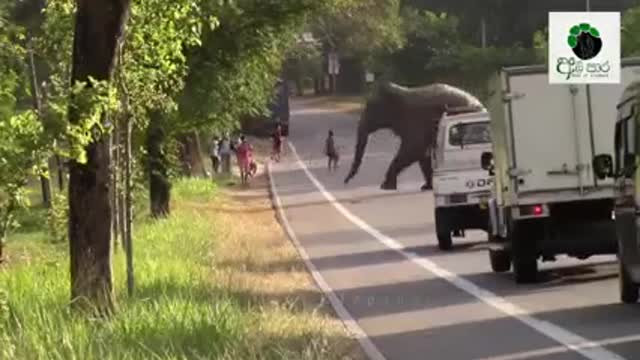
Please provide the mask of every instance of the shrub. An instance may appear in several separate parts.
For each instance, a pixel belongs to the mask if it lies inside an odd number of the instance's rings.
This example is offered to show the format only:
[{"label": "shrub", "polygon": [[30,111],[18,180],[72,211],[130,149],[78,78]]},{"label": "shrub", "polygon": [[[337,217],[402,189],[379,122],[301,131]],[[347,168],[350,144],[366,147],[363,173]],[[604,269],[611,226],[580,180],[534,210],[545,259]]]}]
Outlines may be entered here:
[{"label": "shrub", "polygon": [[63,193],[56,193],[53,197],[51,206],[47,215],[47,221],[50,235],[53,242],[63,242],[67,239],[68,231],[68,211],[69,213],[67,196]]}]

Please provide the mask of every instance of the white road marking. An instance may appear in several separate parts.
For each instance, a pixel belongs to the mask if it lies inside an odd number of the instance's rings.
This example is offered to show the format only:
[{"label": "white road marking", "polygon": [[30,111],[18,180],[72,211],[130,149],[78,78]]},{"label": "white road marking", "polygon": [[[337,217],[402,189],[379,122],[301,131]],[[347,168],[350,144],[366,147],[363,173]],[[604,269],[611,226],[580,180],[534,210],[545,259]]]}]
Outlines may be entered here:
[{"label": "white road marking", "polygon": [[[407,252],[399,242],[385,235],[352,213],[341,204],[334,197],[310,171],[299,155],[293,143],[287,142],[298,164],[310,180],[329,203],[335,207],[337,211],[354,224],[383,244],[401,254],[416,264],[499,311],[518,320],[537,331],[567,348],[576,352],[591,360],[624,360],[624,358],[600,346],[595,342],[582,337],[566,329],[552,323],[534,317],[526,310],[487,290],[439,266],[433,262],[414,253]],[[354,321],[350,316],[350,321]]]},{"label": "white road marking", "polygon": [[386,360],[386,359],[351,315],[344,306],[336,294],[327,283],[310,259],[309,255],[301,245],[286,216],[278,193],[276,184],[273,176],[271,164],[267,164],[267,172],[270,182],[270,186],[276,210],[285,230],[307,267],[317,285],[329,300],[337,314],[344,324],[347,329],[357,340],[368,357],[373,360]]},{"label": "white road marking", "polygon": [[[569,350],[563,346],[555,346],[547,348],[517,353],[494,357],[484,358],[478,360],[529,360],[535,358],[541,358],[547,356],[565,353]],[[640,335],[631,335],[627,336],[605,339],[597,342],[598,346],[607,345],[616,345],[640,341]]]}]

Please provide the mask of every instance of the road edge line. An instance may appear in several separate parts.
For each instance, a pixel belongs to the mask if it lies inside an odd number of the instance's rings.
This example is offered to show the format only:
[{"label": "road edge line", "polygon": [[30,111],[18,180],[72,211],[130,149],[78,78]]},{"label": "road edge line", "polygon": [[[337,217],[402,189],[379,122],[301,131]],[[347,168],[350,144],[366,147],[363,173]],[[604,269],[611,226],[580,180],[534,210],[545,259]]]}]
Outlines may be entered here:
[{"label": "road edge line", "polygon": [[342,303],[315,266],[311,261],[308,254],[299,241],[285,213],[276,185],[275,179],[273,175],[271,162],[268,162],[266,168],[270,186],[269,185],[273,205],[280,222],[291,242],[293,244],[315,282],[317,287],[323,292],[328,299],[337,315],[349,333],[356,339],[367,356],[372,360],[387,360],[380,351],[373,343],[366,333],[358,324]]},{"label": "road edge line", "polygon": [[310,171],[300,157],[294,144],[289,140],[287,143],[299,166],[322,195],[332,206],[348,220],[370,235],[379,242],[402,255],[410,261],[456,287],[506,315],[518,320],[539,333],[575,352],[591,360],[626,360],[625,358],[599,346],[597,342],[589,340],[555,324],[533,317],[528,311],[485,289],[464,278],[441,267],[433,262],[414,253],[405,251],[403,246],[394,239],[385,235],[345,208],[324,186]]}]

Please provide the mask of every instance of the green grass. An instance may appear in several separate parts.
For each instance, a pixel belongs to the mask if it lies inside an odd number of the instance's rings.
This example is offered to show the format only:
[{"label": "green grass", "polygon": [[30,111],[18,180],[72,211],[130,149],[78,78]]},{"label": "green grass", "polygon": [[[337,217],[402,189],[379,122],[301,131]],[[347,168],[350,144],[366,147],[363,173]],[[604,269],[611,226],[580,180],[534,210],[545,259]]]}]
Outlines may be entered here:
[{"label": "green grass", "polygon": [[175,184],[173,214],[169,219],[161,221],[139,220],[135,226],[134,261],[137,291],[133,297],[126,296],[124,259],[121,249],[114,254],[114,281],[116,285],[118,310],[112,319],[104,320],[89,319],[70,311],[67,248],[65,244],[53,244],[47,240],[45,230],[34,222],[9,239],[7,253],[23,254],[13,258],[8,267],[0,270],[0,359],[116,359],[120,360],[137,359],[328,359],[327,350],[331,348],[331,341],[327,336],[317,335],[312,331],[285,332],[286,336],[264,335],[260,341],[255,340],[255,327],[266,314],[260,307],[247,307],[246,301],[212,282],[211,278],[217,242],[228,230],[208,213],[191,205],[214,200],[220,195],[218,186],[210,180],[184,180]]}]

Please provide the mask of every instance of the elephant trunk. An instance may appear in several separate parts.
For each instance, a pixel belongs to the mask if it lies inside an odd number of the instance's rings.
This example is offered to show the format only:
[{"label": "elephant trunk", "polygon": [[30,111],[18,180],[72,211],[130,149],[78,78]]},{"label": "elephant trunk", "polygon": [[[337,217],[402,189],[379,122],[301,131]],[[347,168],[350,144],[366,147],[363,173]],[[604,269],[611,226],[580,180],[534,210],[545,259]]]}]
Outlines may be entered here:
[{"label": "elephant trunk", "polygon": [[359,124],[358,131],[356,149],[354,158],[351,167],[350,171],[344,182],[347,183],[357,174],[360,166],[362,162],[368,141],[369,134],[366,123],[363,118]]}]

